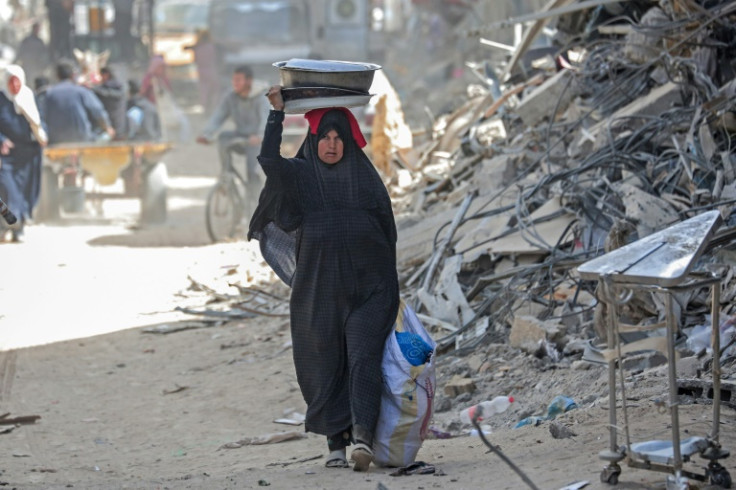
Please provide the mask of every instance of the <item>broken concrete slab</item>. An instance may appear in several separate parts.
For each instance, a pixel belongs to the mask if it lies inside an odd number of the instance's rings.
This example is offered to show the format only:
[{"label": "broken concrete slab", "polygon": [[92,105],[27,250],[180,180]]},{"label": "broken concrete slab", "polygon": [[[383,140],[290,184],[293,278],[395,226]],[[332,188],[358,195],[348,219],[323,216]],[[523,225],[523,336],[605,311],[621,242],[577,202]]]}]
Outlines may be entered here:
[{"label": "broken concrete slab", "polygon": [[515,112],[527,126],[534,126],[565,111],[570,102],[581,92],[574,78],[573,70],[561,70],[546,80],[525,97],[515,109]]},{"label": "broken concrete slab", "polygon": [[633,116],[647,116],[656,117],[678,104],[682,104],[682,96],[681,87],[673,81],[653,89],[646,95],[638,98],[629,104],[618,110],[611,116],[599,122],[587,130],[596,139],[592,150],[598,150],[611,143],[609,139],[609,130],[614,136],[623,129],[630,129],[637,127],[642,123],[633,120]]},{"label": "broken concrete slab", "polygon": [[471,393],[476,392],[477,388],[473,380],[470,378],[461,377],[456,375],[444,386],[444,392],[446,396],[454,398],[464,393]]},{"label": "broken concrete slab", "polygon": [[528,353],[535,354],[539,349],[541,344],[546,340],[558,343],[564,335],[565,329],[561,325],[554,321],[543,321],[531,316],[515,316],[513,322],[509,336],[509,344],[513,347],[518,348]]},{"label": "broken concrete slab", "polygon": [[668,202],[629,184],[622,184],[618,188],[626,208],[626,215],[632,222],[637,223],[637,227],[638,236],[642,238],[662,229],[678,220],[678,215]]}]

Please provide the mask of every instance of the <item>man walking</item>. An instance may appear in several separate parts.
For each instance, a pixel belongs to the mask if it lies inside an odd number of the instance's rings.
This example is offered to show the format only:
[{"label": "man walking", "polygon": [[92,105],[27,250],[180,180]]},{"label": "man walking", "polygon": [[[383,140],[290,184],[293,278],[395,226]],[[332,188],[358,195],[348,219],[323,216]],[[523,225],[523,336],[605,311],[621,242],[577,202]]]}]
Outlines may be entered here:
[{"label": "man walking", "polygon": [[49,49],[39,35],[40,28],[40,24],[36,22],[32,26],[30,34],[22,40],[17,50],[15,63],[23,67],[26,76],[26,80],[31,83],[38,77],[42,76],[50,61]]}]

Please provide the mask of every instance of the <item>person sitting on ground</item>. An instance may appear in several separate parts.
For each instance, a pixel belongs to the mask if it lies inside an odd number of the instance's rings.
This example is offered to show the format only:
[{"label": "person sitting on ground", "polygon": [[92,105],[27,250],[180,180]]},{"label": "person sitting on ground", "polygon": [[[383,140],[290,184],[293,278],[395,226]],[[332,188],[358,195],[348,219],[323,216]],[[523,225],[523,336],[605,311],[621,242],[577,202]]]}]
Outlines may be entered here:
[{"label": "person sitting on ground", "polygon": [[112,70],[108,67],[104,67],[100,69],[101,83],[92,87],[92,89],[102,103],[109,116],[116,135],[116,139],[123,139],[126,134],[126,96],[124,87],[116,78]]},{"label": "person sitting on ground", "polygon": [[144,96],[140,94],[140,88],[137,82],[133,80],[128,80],[128,86],[130,97],[127,102],[127,110],[126,114],[127,124],[127,139],[132,140],[152,141],[161,139],[161,132],[159,116],[154,104]]},{"label": "person sitting on ground", "polygon": [[229,168],[232,164],[232,153],[246,154],[247,197],[252,205],[256,205],[262,181],[257,159],[261,137],[265,128],[268,114],[268,103],[262,93],[252,94],[253,74],[249,66],[241,66],[234,69],[231,81],[233,90],[225,95],[197,140],[200,144],[209,144],[222,125],[231,117],[235,125],[235,131],[221,131],[218,137],[218,148],[220,161],[224,168]]},{"label": "person sitting on ground", "polygon": [[104,106],[91,90],[74,82],[74,67],[69,61],[63,61],[58,64],[56,69],[59,82],[49,88],[46,93],[45,110],[49,144],[54,144],[70,142],[88,142],[100,139],[99,134],[95,132],[95,127],[107,134],[110,138],[114,137],[115,132]]}]

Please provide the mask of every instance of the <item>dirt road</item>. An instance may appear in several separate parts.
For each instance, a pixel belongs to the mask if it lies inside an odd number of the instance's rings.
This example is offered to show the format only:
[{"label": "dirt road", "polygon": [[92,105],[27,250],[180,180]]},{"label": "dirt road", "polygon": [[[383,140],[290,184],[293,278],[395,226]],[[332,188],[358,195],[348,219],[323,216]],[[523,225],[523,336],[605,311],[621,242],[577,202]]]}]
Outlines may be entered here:
[{"label": "dirt road", "polygon": [[[144,229],[136,227],[137,201],[106,202],[104,217],[81,216],[60,224],[29,226],[25,243],[0,245],[0,414],[41,416],[35,424],[21,425],[1,434],[0,487],[28,489],[157,489],[324,488],[329,489],[526,488],[522,480],[474,436],[427,440],[418,458],[435,465],[435,475],[390,476],[391,469],[373,469],[367,474],[324,468],[326,446],[322,437],[314,435],[277,444],[249,445],[225,450],[222,445],[269,434],[304,430],[272,422],[305,410],[292,365],[287,318],[262,317],[166,334],[147,333],[143,327],[192,319],[174,308],[204,306],[205,296],[191,289],[188,276],[227,293],[227,283],[267,277],[254,246],[246,243],[209,245],[203,223],[203,199],[217,172],[213,149],[182,145],[167,156],[170,178],[170,217],[166,225]],[[590,481],[588,488],[610,488],[598,482],[602,465],[597,453],[608,448],[606,371],[600,366],[578,372],[565,365],[541,372],[533,369],[529,359],[503,346],[490,346],[474,356],[496,367],[480,377],[477,397],[512,393],[518,400],[508,412],[491,423],[494,432],[488,437],[542,489],[560,488],[575,481]],[[658,412],[651,400],[663,390],[663,370],[629,379],[634,435],[667,438],[669,417]],[[539,408],[539,401],[563,393],[580,400],[578,409],[557,418],[577,435],[562,439],[553,438],[547,425],[510,429],[517,420]],[[681,421],[691,435],[702,435],[710,429],[711,406],[682,406]],[[664,475],[625,468],[618,488],[662,488]],[[724,408],[721,430],[725,448],[734,447],[736,413]],[[456,409],[437,413],[433,426],[459,434]],[[442,378],[467,368],[469,359],[445,357],[439,365]],[[736,474],[734,460],[725,460],[732,474]]]}]

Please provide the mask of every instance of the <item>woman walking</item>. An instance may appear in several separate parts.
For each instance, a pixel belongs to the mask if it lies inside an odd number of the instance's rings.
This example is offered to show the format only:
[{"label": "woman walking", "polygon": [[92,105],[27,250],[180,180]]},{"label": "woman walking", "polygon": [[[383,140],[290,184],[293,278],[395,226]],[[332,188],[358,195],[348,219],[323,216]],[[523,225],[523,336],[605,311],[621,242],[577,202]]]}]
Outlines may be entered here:
[{"label": "woman walking", "polygon": [[317,109],[306,114],[310,129],[295,158],[287,159],[280,155],[284,104],[280,86],[274,86],[266,93],[273,108],[269,114],[259,159],[267,179],[251,223],[249,236],[258,239],[265,259],[274,270],[292,289],[290,304],[294,362],[300,388],[307,405],[306,430],[327,436],[329,454],[326,467],[349,467],[345,447],[355,443],[351,456],[356,471],[366,471],[371,463],[373,437],[379,413],[382,384],[381,369],[383,347],[397,315],[399,303],[399,291],[396,267],[396,230],[389,195],[376,170],[362,150],[365,140],[353,115],[346,109]]},{"label": "woman walking", "polygon": [[[20,242],[23,236],[25,221],[32,217],[32,212],[38,200],[40,189],[42,154],[41,147],[46,145],[47,139],[45,131],[42,126],[33,91],[25,85],[25,73],[19,65],[9,65],[6,69],[6,75],[0,96],[0,197],[19,220],[11,229],[12,242]],[[3,230],[0,240],[4,239],[7,230]]]}]

